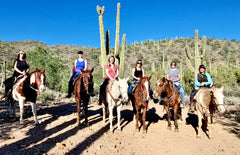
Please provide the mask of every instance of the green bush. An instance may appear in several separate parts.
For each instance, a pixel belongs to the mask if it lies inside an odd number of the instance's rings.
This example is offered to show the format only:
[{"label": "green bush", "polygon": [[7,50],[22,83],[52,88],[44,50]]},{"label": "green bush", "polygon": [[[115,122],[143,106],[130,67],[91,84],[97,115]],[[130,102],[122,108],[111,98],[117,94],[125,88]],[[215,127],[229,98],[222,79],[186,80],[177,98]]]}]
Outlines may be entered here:
[{"label": "green bush", "polygon": [[65,64],[63,60],[59,57],[53,57],[51,53],[51,51],[43,49],[42,47],[38,47],[32,51],[28,52],[27,53],[28,59],[30,66],[30,71],[34,71],[37,68],[41,69],[45,68],[47,70],[45,70],[47,86],[51,89],[62,92],[67,92],[67,89],[68,81],[70,77],[70,72],[67,66],[63,65]]}]

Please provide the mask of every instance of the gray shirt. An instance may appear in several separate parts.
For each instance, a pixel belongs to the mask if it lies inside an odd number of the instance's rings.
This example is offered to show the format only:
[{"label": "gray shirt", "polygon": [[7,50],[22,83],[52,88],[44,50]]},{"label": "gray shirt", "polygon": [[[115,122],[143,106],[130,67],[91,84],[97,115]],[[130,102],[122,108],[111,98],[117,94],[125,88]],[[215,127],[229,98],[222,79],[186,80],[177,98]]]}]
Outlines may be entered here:
[{"label": "gray shirt", "polygon": [[169,69],[167,72],[168,76],[169,74],[169,79],[174,79],[174,80],[178,79],[178,74],[180,74],[180,71],[177,69],[171,70],[173,69]]}]

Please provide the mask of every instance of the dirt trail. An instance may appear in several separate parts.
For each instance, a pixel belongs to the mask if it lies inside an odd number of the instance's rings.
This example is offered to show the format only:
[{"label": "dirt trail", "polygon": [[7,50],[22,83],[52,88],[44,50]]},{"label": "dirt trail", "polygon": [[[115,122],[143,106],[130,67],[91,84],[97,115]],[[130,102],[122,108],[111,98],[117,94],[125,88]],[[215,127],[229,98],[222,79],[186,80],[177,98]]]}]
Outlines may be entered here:
[{"label": "dirt trail", "polygon": [[[126,155],[143,154],[195,154],[239,154],[240,150],[240,124],[233,119],[221,117],[214,118],[213,139],[209,139],[201,129],[202,137],[196,139],[196,133],[193,127],[194,123],[195,115],[188,116],[186,107],[183,111],[183,121],[179,126],[180,129],[178,133],[174,132],[174,125],[171,131],[167,130],[167,122],[165,119],[162,105],[156,104],[150,102],[147,114],[147,125],[148,129],[146,134],[139,132],[135,132],[135,121],[132,120],[133,117],[131,105],[123,106],[121,114],[122,114],[121,123],[122,131],[114,130],[113,134],[109,132],[109,127],[108,118],[106,124],[102,120],[102,112],[101,107],[94,102],[89,105],[89,120],[90,126],[86,127],[76,125],[76,107],[74,101],[70,99],[55,103],[47,104],[39,104],[37,113],[41,124],[37,126],[34,125],[31,109],[29,105],[25,106],[25,125],[20,125],[17,119],[12,120],[7,117],[7,108],[6,104],[0,104],[0,126],[1,130],[0,145],[0,154],[69,154],[122,154]],[[117,128],[116,120],[113,127]],[[192,124],[186,125],[186,120]],[[114,115],[116,119],[116,111]],[[17,110],[17,116],[19,114]]]}]

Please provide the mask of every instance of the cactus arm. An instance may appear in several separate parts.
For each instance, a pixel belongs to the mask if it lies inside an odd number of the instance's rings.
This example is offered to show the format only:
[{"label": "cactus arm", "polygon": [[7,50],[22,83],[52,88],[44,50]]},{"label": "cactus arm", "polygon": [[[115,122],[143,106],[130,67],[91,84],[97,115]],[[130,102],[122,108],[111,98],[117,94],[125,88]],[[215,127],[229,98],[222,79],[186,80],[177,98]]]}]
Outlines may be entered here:
[{"label": "cactus arm", "polygon": [[115,44],[115,51],[114,55],[115,57],[119,57],[119,47],[120,45],[119,40],[120,26],[120,6],[121,8],[120,3],[118,3],[117,6],[117,15],[116,19],[117,17],[116,22],[116,29]]},{"label": "cactus arm", "polygon": [[191,64],[189,59],[190,58],[186,57],[186,64],[188,68],[191,72],[194,72],[195,70]]},{"label": "cactus arm", "polygon": [[206,36],[203,36],[203,46],[201,56],[201,58],[204,58],[206,55],[205,49],[206,47]]},{"label": "cactus arm", "polygon": [[187,45],[185,48],[186,56],[187,54],[188,59],[193,60],[193,56],[191,54],[189,50],[189,46]]},{"label": "cactus arm", "polygon": [[126,34],[123,34],[122,41],[122,50],[121,54],[120,58],[121,56],[120,61],[120,77],[123,78],[124,74],[124,66],[125,58],[124,60],[126,48]]}]

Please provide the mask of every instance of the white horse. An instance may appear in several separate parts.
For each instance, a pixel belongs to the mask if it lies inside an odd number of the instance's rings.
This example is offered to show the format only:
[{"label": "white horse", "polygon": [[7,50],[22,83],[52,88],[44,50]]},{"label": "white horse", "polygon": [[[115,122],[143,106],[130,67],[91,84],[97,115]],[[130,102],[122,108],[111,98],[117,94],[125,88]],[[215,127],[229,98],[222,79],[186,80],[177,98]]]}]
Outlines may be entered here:
[{"label": "white horse", "polygon": [[199,131],[200,125],[202,121],[202,117],[204,120],[204,126],[209,137],[210,138],[212,138],[212,133],[210,129],[211,128],[213,127],[213,118],[212,120],[213,115],[215,112],[215,110],[218,110],[219,113],[223,113],[226,111],[223,100],[224,97],[223,92],[223,87],[221,88],[217,88],[213,87],[211,88],[203,88],[199,90],[196,94],[194,98],[196,102],[196,106],[198,119],[197,136],[199,138],[201,137]]},{"label": "white horse", "polygon": [[10,102],[10,117],[13,116],[15,116],[15,113],[14,102],[17,101],[19,102],[20,112],[20,124],[23,124],[24,102],[29,101],[31,104],[33,114],[35,122],[35,124],[39,124],[37,117],[36,108],[36,100],[39,93],[44,91],[45,89],[45,69],[41,70],[35,69],[37,70],[33,72],[28,76],[26,76],[21,79],[20,79],[14,84],[12,92],[12,96],[15,101],[14,100],[12,105]]},{"label": "white horse", "polygon": [[121,111],[122,103],[128,101],[128,84],[127,82],[129,78],[125,79],[120,79],[120,77],[118,81],[116,80],[113,81],[111,88],[108,88],[111,90],[107,90],[107,99],[109,112],[110,130],[112,133],[113,131],[112,123],[113,117],[113,110],[115,106],[117,109],[118,128],[118,130],[121,130],[120,123],[121,115]]}]

